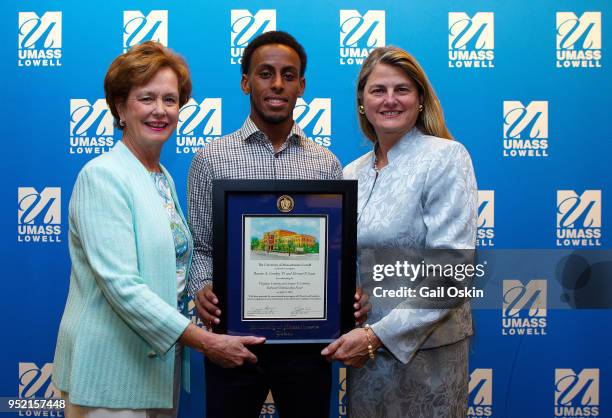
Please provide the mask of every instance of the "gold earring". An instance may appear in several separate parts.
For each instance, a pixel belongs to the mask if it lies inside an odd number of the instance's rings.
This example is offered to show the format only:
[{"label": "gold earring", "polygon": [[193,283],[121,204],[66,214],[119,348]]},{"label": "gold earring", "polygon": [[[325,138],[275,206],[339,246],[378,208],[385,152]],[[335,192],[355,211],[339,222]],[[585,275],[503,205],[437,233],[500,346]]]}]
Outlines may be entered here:
[{"label": "gold earring", "polygon": [[421,112],[423,111],[424,107],[421,103],[418,107],[418,111]]},{"label": "gold earring", "polygon": [[365,113],[365,109],[363,105],[359,105],[358,110],[358,112],[362,115],[366,114]]}]

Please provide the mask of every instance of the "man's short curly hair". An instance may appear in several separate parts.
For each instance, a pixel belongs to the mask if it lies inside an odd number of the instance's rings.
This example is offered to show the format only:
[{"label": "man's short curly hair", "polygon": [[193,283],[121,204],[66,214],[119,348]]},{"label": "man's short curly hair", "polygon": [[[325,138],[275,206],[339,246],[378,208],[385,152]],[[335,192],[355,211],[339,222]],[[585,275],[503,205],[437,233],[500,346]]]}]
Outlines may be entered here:
[{"label": "man's short curly hair", "polygon": [[282,31],[268,31],[270,32],[265,32],[253,39],[248,45],[244,51],[241,63],[242,74],[248,74],[253,53],[259,47],[270,44],[279,44],[288,46],[296,52],[300,59],[300,77],[304,76],[306,70],[307,58],[304,48],[293,36],[286,32]]}]

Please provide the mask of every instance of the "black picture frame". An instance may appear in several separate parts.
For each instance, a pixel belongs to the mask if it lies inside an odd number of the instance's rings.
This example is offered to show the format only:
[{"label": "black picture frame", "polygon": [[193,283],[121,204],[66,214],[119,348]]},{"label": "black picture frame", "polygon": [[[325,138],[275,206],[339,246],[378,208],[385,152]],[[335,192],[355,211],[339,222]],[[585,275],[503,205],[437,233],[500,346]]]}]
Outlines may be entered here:
[{"label": "black picture frame", "polygon": [[[354,328],[355,323],[353,303],[356,286],[356,235],[357,213],[357,180],[237,180],[213,180],[213,289],[219,299],[220,323],[214,327],[215,332],[233,335],[264,335],[268,344],[317,343],[328,343]],[[325,319],[304,321],[296,320],[245,320],[243,316],[242,285],[244,266],[236,267],[237,259],[234,242],[238,241],[238,230],[242,231],[239,240],[242,250],[244,246],[244,219],[256,216],[272,216],[279,215],[271,207],[271,202],[275,201],[280,214],[281,205],[279,198],[289,196],[296,200],[295,212],[282,215],[288,217],[326,214],[331,239],[326,244],[326,269],[325,288],[326,312]],[[244,251],[240,257],[240,263],[244,263]],[[316,207],[316,202],[321,202],[321,207]]]}]

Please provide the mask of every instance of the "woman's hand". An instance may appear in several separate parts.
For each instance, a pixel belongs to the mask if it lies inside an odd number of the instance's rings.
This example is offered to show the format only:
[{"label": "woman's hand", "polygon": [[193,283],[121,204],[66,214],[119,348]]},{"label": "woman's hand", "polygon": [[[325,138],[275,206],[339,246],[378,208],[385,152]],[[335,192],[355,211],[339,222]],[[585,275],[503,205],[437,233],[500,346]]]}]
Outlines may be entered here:
[{"label": "woman's hand", "polygon": [[247,336],[232,336],[217,334],[205,331],[190,323],[179,339],[182,344],[190,346],[201,352],[212,361],[222,367],[229,368],[242,366],[246,362],[253,363],[257,363],[257,358],[246,346],[265,343],[265,338],[261,337]]},{"label": "woman's hand", "polygon": [[[350,366],[358,368],[362,367],[369,359],[368,342],[365,329],[361,328],[356,328],[342,336],[322,350],[321,354],[325,356],[328,361],[337,360],[342,361],[346,366]],[[372,332],[370,332],[370,338],[374,352],[383,344],[378,337]]]},{"label": "woman's hand", "polygon": [[246,346],[258,344],[262,344],[266,339],[262,337],[246,336],[230,336],[211,333],[207,333],[210,338],[202,346],[202,351],[207,358],[219,365],[226,368],[230,368],[242,366],[245,362],[252,363],[257,363],[257,358]]}]

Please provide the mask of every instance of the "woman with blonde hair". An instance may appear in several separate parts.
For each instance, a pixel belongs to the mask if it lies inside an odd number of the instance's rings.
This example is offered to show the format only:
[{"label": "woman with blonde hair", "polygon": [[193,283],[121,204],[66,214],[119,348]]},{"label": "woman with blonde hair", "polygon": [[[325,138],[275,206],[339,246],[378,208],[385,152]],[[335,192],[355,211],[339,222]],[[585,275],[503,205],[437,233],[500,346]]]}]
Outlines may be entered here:
[{"label": "woman with blonde hair", "polygon": [[[384,47],[373,50],[361,68],[357,84],[357,113],[362,131],[373,144],[373,149],[347,166],[344,172],[344,179],[358,179],[358,255],[364,292],[374,288],[372,270],[364,267],[366,257],[380,263],[381,254],[441,254],[447,251],[474,251],[476,235],[477,205],[477,187],[469,154],[459,142],[453,140],[446,126],[439,101],[424,72],[414,57],[398,47]],[[349,409],[351,417],[465,417],[467,412],[468,376],[467,366],[469,337],[473,334],[470,306],[464,300],[448,301],[445,305],[408,297],[398,302],[370,294],[371,308],[369,323],[342,336],[323,350],[322,354],[351,366],[348,377]]]}]

